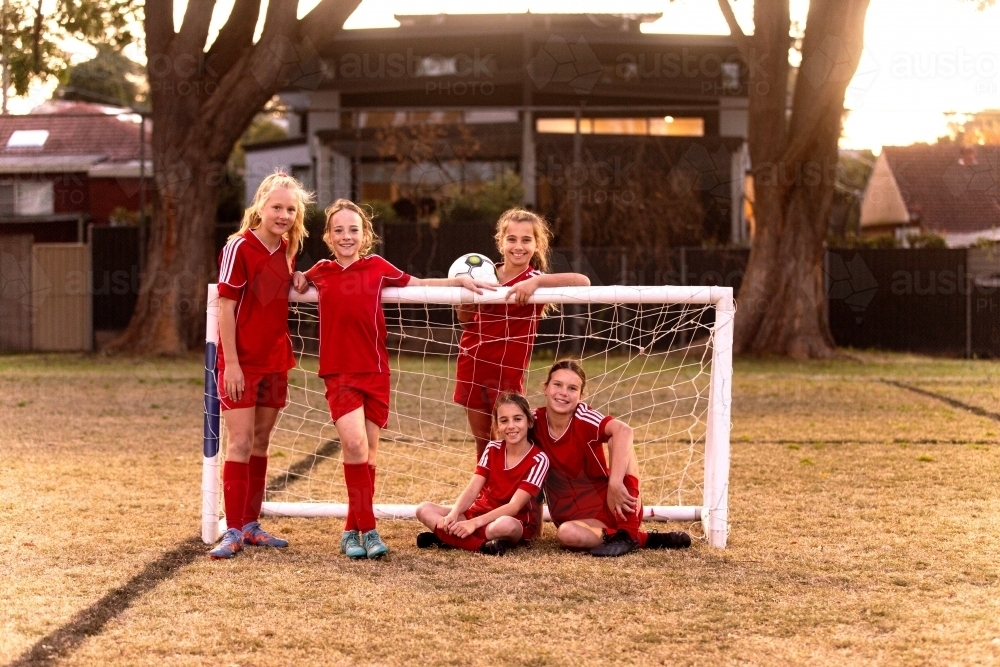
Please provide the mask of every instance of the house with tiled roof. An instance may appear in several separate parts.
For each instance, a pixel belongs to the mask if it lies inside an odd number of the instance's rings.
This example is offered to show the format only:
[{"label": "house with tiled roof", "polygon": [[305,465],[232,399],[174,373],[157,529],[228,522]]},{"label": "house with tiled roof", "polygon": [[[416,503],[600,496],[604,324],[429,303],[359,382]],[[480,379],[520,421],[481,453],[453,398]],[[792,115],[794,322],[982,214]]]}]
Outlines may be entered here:
[{"label": "house with tiled roof", "polygon": [[[46,104],[27,115],[5,115],[0,118],[0,234],[31,234],[36,242],[83,242],[88,224],[106,225],[124,221],[138,213],[143,199],[148,203],[152,172],[148,157],[142,165],[141,118],[125,110],[83,103],[55,102]],[[148,122],[145,126],[147,147],[151,129]],[[139,192],[142,181],[146,183],[145,197]]]},{"label": "house with tiled roof", "polygon": [[891,233],[902,239],[916,232],[934,233],[942,236],[950,247],[968,247],[980,240],[1000,240],[1000,146],[921,145],[900,147],[885,147],[877,160],[868,183],[861,207],[860,225],[863,236]]}]

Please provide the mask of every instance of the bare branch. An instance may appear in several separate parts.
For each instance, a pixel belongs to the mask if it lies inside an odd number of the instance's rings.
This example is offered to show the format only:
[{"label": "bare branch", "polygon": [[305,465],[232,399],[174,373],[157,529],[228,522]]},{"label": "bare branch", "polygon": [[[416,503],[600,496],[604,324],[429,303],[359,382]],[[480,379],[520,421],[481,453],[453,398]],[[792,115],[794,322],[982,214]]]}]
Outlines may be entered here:
[{"label": "bare branch", "polygon": [[741,54],[746,61],[750,62],[752,57],[751,52],[750,38],[744,33],[736,18],[729,0],[718,0],[719,6],[724,16],[730,30],[732,38]]},{"label": "bare branch", "polygon": [[179,53],[196,55],[200,57],[206,43],[211,19],[215,4],[215,0],[189,0],[175,47]]},{"label": "bare branch", "polygon": [[261,0],[236,0],[231,13],[209,51],[208,60],[211,70],[220,77],[224,75],[245,52],[253,46],[253,36],[259,15]]},{"label": "bare branch", "polygon": [[323,43],[326,37],[341,30],[344,23],[360,4],[360,0],[323,0],[315,7],[300,21],[299,32],[299,39],[303,41],[308,40],[315,44]]},{"label": "bare branch", "polygon": [[296,17],[298,0],[269,0],[263,31],[257,46],[259,48],[277,36],[284,36],[290,39],[294,38],[294,31],[298,24]]}]

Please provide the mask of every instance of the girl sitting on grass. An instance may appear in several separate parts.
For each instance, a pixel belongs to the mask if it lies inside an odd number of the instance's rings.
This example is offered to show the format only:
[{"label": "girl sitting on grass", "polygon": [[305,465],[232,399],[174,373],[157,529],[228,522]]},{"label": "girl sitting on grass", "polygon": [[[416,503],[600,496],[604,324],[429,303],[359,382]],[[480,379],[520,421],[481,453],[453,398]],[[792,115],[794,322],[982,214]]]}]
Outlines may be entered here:
[{"label": "girl sitting on grass", "polygon": [[416,516],[430,531],[417,535],[417,547],[422,548],[445,545],[492,555],[503,555],[508,548],[522,541],[529,541],[541,532],[540,513],[536,500],[549,469],[548,457],[527,439],[533,424],[530,407],[525,397],[518,393],[502,392],[493,407],[493,425],[501,439],[488,443],[471,480],[451,508],[426,501],[417,507]]}]

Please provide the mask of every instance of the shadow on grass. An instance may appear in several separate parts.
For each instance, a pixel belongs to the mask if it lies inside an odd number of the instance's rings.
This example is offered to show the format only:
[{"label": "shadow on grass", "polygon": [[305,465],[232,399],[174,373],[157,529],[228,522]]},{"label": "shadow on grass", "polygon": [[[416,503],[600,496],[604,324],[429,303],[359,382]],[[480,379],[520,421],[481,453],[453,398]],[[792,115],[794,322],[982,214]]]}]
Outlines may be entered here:
[{"label": "shadow on grass", "polygon": [[883,383],[903,389],[931,398],[941,401],[955,408],[965,410],[977,415],[991,419],[996,421],[1000,421],[1000,414],[973,405],[967,404],[942,394],[930,391],[901,382],[893,380],[883,379]]},{"label": "shadow on grass", "polygon": [[[101,633],[107,624],[130,607],[139,597],[155,588],[160,583],[172,577],[177,571],[205,554],[205,546],[200,538],[193,537],[179,543],[156,560],[150,563],[139,573],[123,585],[109,592],[89,607],[79,612],[67,623],[39,640],[29,649],[11,663],[8,667],[38,667],[46,665],[53,665],[70,654],[87,638]],[[270,481],[266,489],[272,493],[283,491],[300,478],[307,475],[319,462],[329,459],[341,449],[338,440],[328,440],[312,454],[296,462],[280,475]]]},{"label": "shadow on grass", "polygon": [[66,624],[37,641],[32,647],[11,663],[11,667],[51,665],[67,656],[87,638],[101,633],[107,624],[131,606],[136,599],[173,575],[176,571],[203,556],[205,547],[199,538],[193,537],[180,543],[146,566],[142,571],[123,585],[109,592],[91,606],[79,612]]}]

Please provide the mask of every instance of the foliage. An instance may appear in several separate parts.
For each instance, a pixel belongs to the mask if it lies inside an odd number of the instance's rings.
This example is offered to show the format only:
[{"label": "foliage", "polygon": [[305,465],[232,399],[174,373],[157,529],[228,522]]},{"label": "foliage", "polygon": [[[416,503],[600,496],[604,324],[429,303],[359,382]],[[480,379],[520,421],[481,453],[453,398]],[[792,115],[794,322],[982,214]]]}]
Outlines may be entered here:
[{"label": "foliage", "polygon": [[906,236],[906,243],[909,248],[918,249],[943,249],[948,247],[945,239],[941,236],[932,232],[926,232],[923,231],[911,234]]},{"label": "foliage", "polygon": [[469,187],[445,202],[442,208],[444,219],[451,222],[459,222],[496,221],[504,211],[521,205],[523,198],[523,189],[520,176],[514,172],[509,171],[477,188]]},{"label": "foliage", "polygon": [[1000,109],[988,109],[966,116],[962,122],[949,122],[949,129],[951,136],[938,138],[939,143],[953,143],[969,145],[1000,145]]},{"label": "foliage", "polygon": [[380,199],[372,199],[364,202],[364,205],[371,209],[371,217],[376,223],[381,222],[395,222],[398,218],[398,214],[390,202]]},{"label": "foliage", "polygon": [[55,91],[55,97],[65,100],[80,101],[127,107],[134,107],[145,101],[145,91],[140,91],[139,81],[144,81],[143,68],[109,45],[97,44],[98,53],[93,59],[69,67],[65,83]]},{"label": "foliage", "polygon": [[135,39],[132,28],[143,19],[143,6],[141,0],[56,0],[53,4],[23,0],[7,0],[2,29],[5,36],[4,49],[7,57],[11,81],[17,95],[25,95],[31,82],[36,79],[44,80],[51,77],[65,80],[70,61],[70,55],[63,46],[74,40],[111,47],[119,51]]}]

